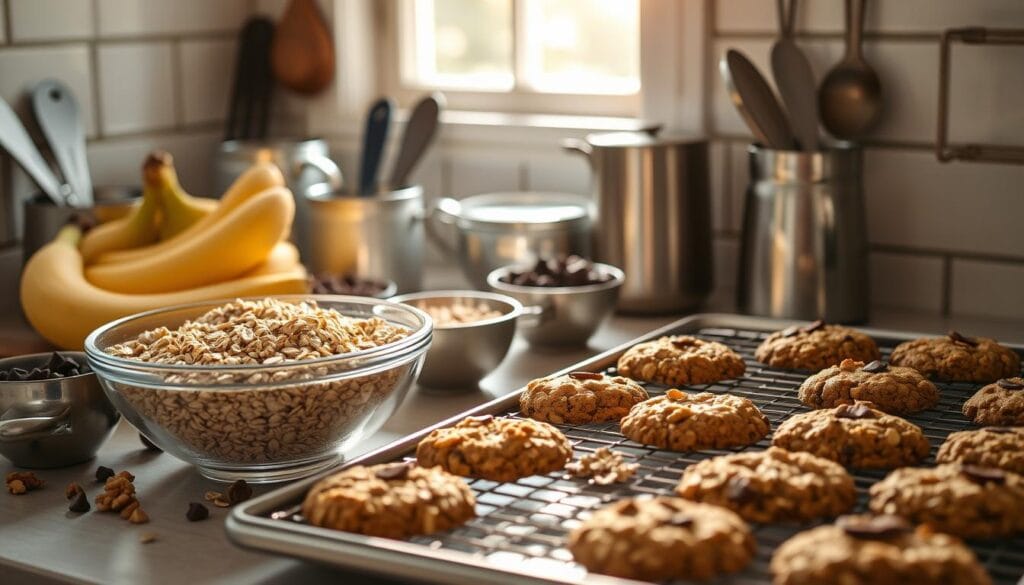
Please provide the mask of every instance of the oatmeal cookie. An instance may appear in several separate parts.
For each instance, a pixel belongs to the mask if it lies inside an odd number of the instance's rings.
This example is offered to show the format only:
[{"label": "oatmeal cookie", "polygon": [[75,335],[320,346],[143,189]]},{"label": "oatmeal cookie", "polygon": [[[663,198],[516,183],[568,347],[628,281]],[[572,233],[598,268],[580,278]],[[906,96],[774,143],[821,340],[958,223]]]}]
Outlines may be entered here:
[{"label": "oatmeal cookie", "polygon": [[990,585],[991,580],[971,550],[955,537],[936,533],[926,527],[915,529],[900,517],[859,515],[840,517],[834,525],[821,526],[801,532],[784,542],[773,554],[771,564],[774,585],[831,585],[839,583],[853,585]]},{"label": "oatmeal cookie", "polygon": [[572,455],[572,444],[558,429],[546,423],[527,419],[498,418],[486,415],[478,417],[468,417],[452,427],[436,429],[418,443],[416,454],[418,462],[425,466],[440,466],[449,472],[458,475],[498,481],[513,481],[519,478],[561,470]]},{"label": "oatmeal cookie", "polygon": [[987,427],[979,430],[961,431],[950,434],[940,448],[935,460],[940,463],[958,463],[998,468],[1020,474],[1024,474],[1024,427]]},{"label": "oatmeal cookie", "polygon": [[689,336],[668,336],[633,346],[620,357],[617,367],[620,374],[638,380],[670,385],[705,384],[738,377],[745,373],[745,364],[742,358],[726,345]]},{"label": "oatmeal cookie", "polygon": [[934,407],[939,400],[939,392],[935,385],[912,368],[888,366],[882,361],[867,363],[846,359],[840,365],[830,367],[807,378],[799,388],[799,399],[806,405],[815,409],[836,407],[841,404],[852,404],[857,400],[870,402],[878,409],[891,414],[908,414]]},{"label": "oatmeal cookie", "polygon": [[927,523],[939,531],[967,538],[988,538],[1010,535],[1024,530],[1024,476],[996,468],[957,464],[941,464],[933,468],[903,468],[893,471],[883,480],[870,487],[870,509],[875,512],[902,516],[915,523]]},{"label": "oatmeal cookie", "polygon": [[599,373],[573,372],[562,376],[531,381],[520,397],[520,408],[524,416],[538,420],[558,424],[583,424],[619,420],[636,404],[649,398],[645,389],[631,379],[619,376],[607,376]]},{"label": "oatmeal cookie", "polygon": [[846,467],[865,469],[889,469],[914,464],[928,456],[930,445],[921,428],[900,417],[886,414],[874,408],[870,403],[859,401],[852,405],[841,405],[832,409],[823,409],[795,415],[783,422],[774,433],[773,445],[792,451],[804,451],[836,462]]},{"label": "oatmeal cookie", "polygon": [[620,427],[623,435],[637,442],[675,451],[694,451],[711,448],[721,448],[750,445],[762,439],[768,434],[770,427],[767,417],[748,399],[728,394],[690,393],[671,388],[665,395],[639,403],[621,420]]},{"label": "oatmeal cookie", "polygon": [[718,575],[739,571],[751,561],[756,545],[749,528],[741,518],[726,509],[670,497],[659,497],[651,499],[624,499],[598,510],[570,534],[568,546],[575,560],[594,572],[625,578],[649,581],[662,581],[674,578],[706,580]]},{"label": "oatmeal cookie", "polygon": [[392,538],[403,538],[447,530],[460,525],[475,516],[475,497],[465,481],[438,468],[419,467],[411,462],[364,466],[355,466],[331,475],[316,483],[308,492],[302,505],[302,514],[312,525],[373,536]]},{"label": "oatmeal cookie", "polygon": [[894,350],[891,357],[891,364],[914,368],[929,378],[940,380],[984,383],[993,382],[1001,378],[1019,375],[1021,370],[1020,356],[1014,351],[1001,345],[994,339],[979,337],[969,337],[952,330],[946,337],[917,339],[900,344]]},{"label": "oatmeal cookie", "polygon": [[684,472],[676,489],[680,496],[692,500],[727,507],[749,521],[762,523],[806,521],[822,517],[833,517],[849,510],[855,504],[856,496],[853,479],[842,466],[832,461],[803,452],[792,452],[771,446],[767,451],[740,453],[715,457],[689,466]]},{"label": "oatmeal cookie", "polygon": [[867,362],[880,359],[880,353],[873,339],[866,335],[848,327],[826,324],[820,320],[803,327],[793,326],[771,334],[756,348],[755,357],[759,362],[778,368],[817,371],[840,363],[845,359],[852,359]]},{"label": "oatmeal cookie", "polygon": [[977,424],[982,425],[1002,425],[1007,426],[1024,425],[1024,378],[1016,377],[1001,379],[980,389],[970,398],[966,401],[963,407],[963,414]]}]

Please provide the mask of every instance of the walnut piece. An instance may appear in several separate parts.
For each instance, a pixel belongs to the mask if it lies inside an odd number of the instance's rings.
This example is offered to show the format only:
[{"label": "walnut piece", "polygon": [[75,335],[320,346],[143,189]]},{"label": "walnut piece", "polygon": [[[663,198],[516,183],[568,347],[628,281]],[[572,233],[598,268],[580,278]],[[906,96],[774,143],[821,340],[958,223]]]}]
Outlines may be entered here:
[{"label": "walnut piece", "polygon": [[588,483],[600,485],[606,485],[619,482],[625,482],[633,476],[638,468],[638,463],[625,463],[621,453],[613,451],[606,447],[600,447],[593,453],[583,455],[579,460],[567,464],[566,468],[573,477],[587,477],[591,478]]},{"label": "walnut piece", "polygon": [[45,482],[37,477],[33,472],[12,472],[7,474],[5,481],[9,493],[13,495],[20,495],[42,488]]},{"label": "walnut piece", "polygon": [[98,511],[104,511],[117,512],[124,519],[134,524],[140,524],[148,522],[149,518],[142,509],[135,492],[133,481],[135,476],[125,470],[106,480],[104,487],[104,492],[98,495],[95,501]]}]

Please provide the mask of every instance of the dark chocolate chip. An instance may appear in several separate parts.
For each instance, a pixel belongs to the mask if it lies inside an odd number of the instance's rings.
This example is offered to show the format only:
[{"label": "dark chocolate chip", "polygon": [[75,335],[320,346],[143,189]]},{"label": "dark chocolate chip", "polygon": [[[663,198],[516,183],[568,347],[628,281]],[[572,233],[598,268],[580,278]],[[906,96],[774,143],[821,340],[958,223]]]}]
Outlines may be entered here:
[{"label": "dark chocolate chip", "polygon": [[1024,384],[1020,383],[1008,378],[997,380],[996,384],[1001,388],[1008,390],[1019,390],[1024,389]]},{"label": "dark chocolate chip", "polygon": [[855,538],[873,540],[888,539],[911,532],[912,527],[907,521],[900,517],[892,515],[881,515],[872,517],[856,516],[844,516],[837,519],[836,523],[846,534]]},{"label": "dark chocolate chip", "polygon": [[865,404],[860,403],[854,405],[844,404],[837,407],[835,413],[837,418],[854,419],[874,419],[878,417],[873,410]]},{"label": "dark chocolate chip", "polygon": [[28,371],[24,369],[15,367],[11,371],[11,377],[18,381],[22,381],[26,380],[28,375]]},{"label": "dark chocolate chip", "polygon": [[188,503],[188,509],[186,513],[186,519],[191,522],[200,521],[209,518],[209,511],[207,507],[201,503],[193,502]]},{"label": "dark chocolate chip", "polygon": [[91,506],[84,491],[79,490],[74,496],[69,506],[69,511],[77,513],[84,513],[90,511]]},{"label": "dark chocolate chip", "polygon": [[633,500],[626,500],[619,508],[619,513],[626,516],[633,516],[637,514],[639,510],[636,504]]},{"label": "dark chocolate chip", "polygon": [[753,501],[760,495],[751,487],[749,478],[743,477],[734,477],[727,481],[725,492],[725,496],[730,500],[737,503],[745,503]]},{"label": "dark chocolate chip", "polygon": [[106,482],[109,478],[114,476],[115,474],[114,470],[108,467],[103,466],[99,466],[95,473],[96,480],[99,482]]},{"label": "dark chocolate chip", "polygon": [[781,331],[781,337],[786,338],[791,337],[797,335],[800,331],[800,327],[796,326],[791,326]]},{"label": "dark chocolate chip", "polygon": [[1006,479],[1006,474],[1002,469],[966,464],[961,466],[961,473],[972,481],[980,484],[993,483],[1000,484],[1004,483]]},{"label": "dark chocolate chip", "polygon": [[671,345],[678,348],[683,349],[696,346],[698,341],[692,338],[684,337],[682,338],[675,338],[670,341]]},{"label": "dark chocolate chip", "polygon": [[576,380],[599,380],[603,379],[603,374],[599,373],[595,373],[582,371],[576,371],[568,374],[569,377]]},{"label": "dark chocolate chip", "polygon": [[1017,431],[1017,429],[1010,427],[988,427],[983,430],[993,433],[1000,434],[1015,434]]},{"label": "dark chocolate chip", "polygon": [[466,417],[465,421],[480,424],[485,424],[493,421],[495,417],[492,415],[487,414],[487,415],[472,416]]},{"label": "dark chocolate chip", "polygon": [[863,367],[862,370],[866,372],[873,373],[879,373],[884,372],[888,370],[888,366],[885,362],[878,360],[874,360]]},{"label": "dark chocolate chip", "polygon": [[826,324],[823,320],[816,320],[802,329],[802,331],[806,333],[810,333],[818,330],[824,328]]},{"label": "dark chocolate chip", "polygon": [[375,471],[375,475],[378,479],[385,480],[391,480],[406,479],[414,463],[410,461],[408,462],[397,463],[380,468]]},{"label": "dark chocolate chip", "polygon": [[682,527],[691,527],[694,523],[694,518],[690,515],[683,513],[678,513],[669,518],[666,524],[671,526]]},{"label": "dark chocolate chip", "polygon": [[229,503],[234,504],[246,501],[252,497],[253,493],[252,489],[245,480],[239,479],[230,485],[226,493]]},{"label": "dark chocolate chip", "polygon": [[146,436],[141,433],[138,434],[141,443],[145,446],[146,450],[157,452],[162,452],[162,449],[161,449],[149,440]]},{"label": "dark chocolate chip", "polygon": [[978,341],[972,337],[965,336],[956,331],[952,330],[948,332],[948,336],[954,343],[958,343],[974,347],[978,345]]}]

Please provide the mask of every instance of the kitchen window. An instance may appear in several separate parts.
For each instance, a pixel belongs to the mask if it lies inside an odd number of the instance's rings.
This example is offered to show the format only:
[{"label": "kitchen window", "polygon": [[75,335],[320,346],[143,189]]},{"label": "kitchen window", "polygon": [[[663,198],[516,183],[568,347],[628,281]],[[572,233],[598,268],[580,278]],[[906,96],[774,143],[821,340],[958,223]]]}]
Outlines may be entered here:
[{"label": "kitchen window", "polygon": [[384,31],[378,46],[384,58],[384,87],[405,102],[433,88],[444,91],[452,109],[510,112],[625,116],[638,116],[640,105],[640,0],[402,0],[382,4]]}]

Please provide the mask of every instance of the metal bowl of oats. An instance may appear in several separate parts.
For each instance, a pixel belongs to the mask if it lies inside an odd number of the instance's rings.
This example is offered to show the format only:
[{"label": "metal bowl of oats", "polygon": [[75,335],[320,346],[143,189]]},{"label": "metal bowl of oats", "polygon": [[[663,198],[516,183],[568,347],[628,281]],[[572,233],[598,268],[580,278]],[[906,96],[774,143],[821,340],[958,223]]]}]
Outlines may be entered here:
[{"label": "metal bowl of oats", "polygon": [[432,338],[431,318],[411,306],[371,298],[322,295],[301,295],[190,304],[147,312],[117,320],[94,331],[84,343],[87,356],[106,393],[121,414],[163,450],[195,466],[208,478],[223,481],[275,482],[310,475],[333,464],[362,437],[377,430],[402,401],[419,372]]},{"label": "metal bowl of oats", "polygon": [[434,326],[433,335],[434,339],[418,381],[420,385],[436,392],[457,392],[477,388],[480,381],[494,370],[503,360],[515,335],[517,320],[523,313],[523,306],[513,298],[501,294],[467,290],[448,290],[417,293],[395,296],[391,300],[418,308],[431,316]]}]

